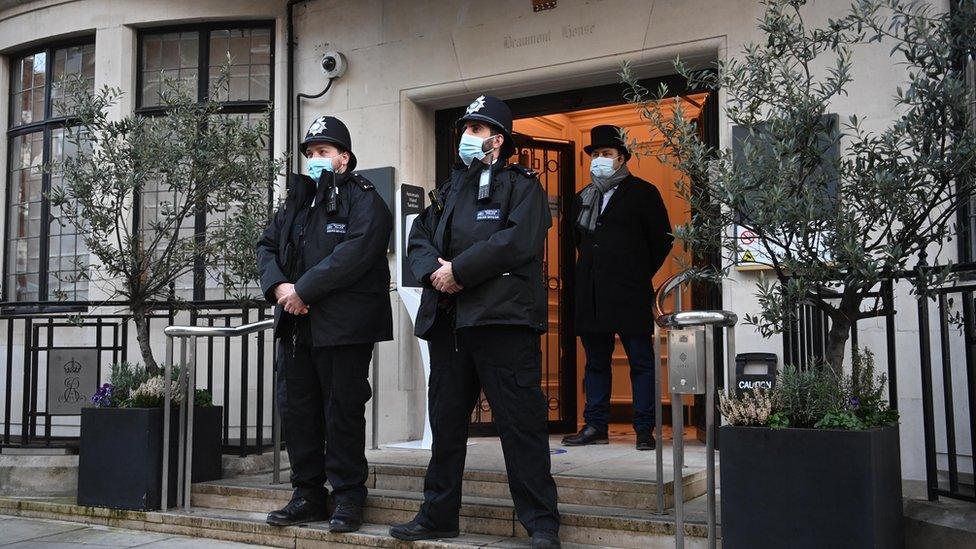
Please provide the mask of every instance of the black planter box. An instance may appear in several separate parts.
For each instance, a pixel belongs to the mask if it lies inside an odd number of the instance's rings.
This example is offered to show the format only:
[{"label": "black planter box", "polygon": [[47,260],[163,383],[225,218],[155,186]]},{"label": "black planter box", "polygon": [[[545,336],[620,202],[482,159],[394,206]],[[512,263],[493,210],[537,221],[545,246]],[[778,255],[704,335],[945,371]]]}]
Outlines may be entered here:
[{"label": "black planter box", "polygon": [[722,546],[726,549],[799,548],[899,548],[904,546],[899,436],[898,426],[858,431],[723,426],[720,430],[723,443],[720,457]]},{"label": "black planter box", "polygon": [[[136,510],[155,510],[161,507],[163,408],[82,408],[77,499],[78,504],[83,505]],[[220,479],[221,473],[222,407],[195,407],[194,412],[192,482],[199,482]],[[168,505],[175,505],[177,472],[178,438],[177,428],[178,410],[172,410],[171,422]]]}]

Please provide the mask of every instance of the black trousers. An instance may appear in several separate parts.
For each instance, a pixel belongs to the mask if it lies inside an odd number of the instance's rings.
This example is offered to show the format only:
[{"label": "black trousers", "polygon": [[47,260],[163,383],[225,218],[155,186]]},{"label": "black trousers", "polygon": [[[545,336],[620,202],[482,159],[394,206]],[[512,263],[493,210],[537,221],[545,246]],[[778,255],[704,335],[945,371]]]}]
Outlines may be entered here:
[{"label": "black trousers", "polygon": [[417,517],[420,525],[439,530],[458,529],[462,479],[466,454],[469,422],[480,392],[484,391],[491,407],[493,419],[501,440],[510,490],[518,518],[529,533],[537,531],[559,531],[556,487],[552,477],[547,426],[547,406],[541,388],[541,355],[539,334],[528,327],[506,326],[490,326],[459,329],[456,334],[448,322],[437,322],[430,337],[431,371],[428,390],[428,409],[433,435],[432,453],[426,474],[423,503]]},{"label": "black trousers", "polygon": [[295,497],[303,497],[313,502],[325,505],[328,494],[325,484],[327,479],[332,488],[335,501],[362,505],[366,500],[368,468],[365,452],[365,405],[372,395],[367,374],[374,344],[363,344],[323,347],[313,347],[282,342],[279,346],[277,397],[283,432],[291,467],[291,480]]}]

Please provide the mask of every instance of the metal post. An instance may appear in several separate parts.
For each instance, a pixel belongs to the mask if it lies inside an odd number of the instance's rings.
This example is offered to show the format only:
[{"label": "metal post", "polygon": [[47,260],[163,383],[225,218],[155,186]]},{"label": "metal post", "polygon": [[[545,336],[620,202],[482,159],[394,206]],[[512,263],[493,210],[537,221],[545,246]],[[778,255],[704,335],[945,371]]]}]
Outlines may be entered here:
[{"label": "metal post", "polygon": [[187,376],[186,391],[184,394],[183,408],[187,409],[186,434],[186,455],[184,461],[184,480],[185,484],[184,497],[184,510],[189,511],[191,504],[193,428],[193,418],[195,398],[196,358],[196,349],[197,337],[190,338],[189,353],[189,360]]},{"label": "metal post", "polygon": [[379,438],[378,434],[379,422],[379,373],[379,344],[374,342],[372,353],[372,403],[371,407],[372,413],[372,450],[379,450]]},{"label": "metal post", "polygon": [[[183,499],[185,463],[186,415],[187,407],[184,405],[179,407],[178,432],[177,480],[177,494],[176,507],[180,506]],[[187,362],[187,337],[183,335],[180,339],[180,345],[181,367],[177,382],[178,388],[184,388],[183,380],[186,374]]]},{"label": "metal post", "polygon": [[706,399],[706,495],[708,538],[708,545],[710,549],[716,549],[716,534],[715,529],[716,523],[715,466],[714,444],[715,440],[714,424],[715,406],[715,387],[714,362],[715,328],[712,324],[705,328],[706,346],[706,367],[705,371]]},{"label": "metal post", "polygon": [[656,510],[657,514],[664,514],[666,510],[665,506],[663,462],[663,448],[664,442],[663,435],[662,404],[661,400],[662,392],[662,379],[661,370],[662,366],[661,353],[660,329],[655,323],[653,337],[654,356],[655,364],[655,418],[656,456],[655,479],[657,494],[657,506]]},{"label": "metal post", "polygon": [[733,325],[726,327],[726,345],[727,351],[725,369],[725,381],[724,385],[725,391],[730,394],[736,390],[737,384],[735,369],[735,329]]},{"label": "metal post", "polygon": [[[896,342],[895,309],[892,279],[883,281],[881,286],[886,310],[885,326],[887,357],[889,405],[894,410],[898,410],[897,370],[896,359]],[[968,303],[971,308],[971,299],[963,299],[964,311]],[[970,326],[969,320],[964,326]],[[967,345],[967,353],[970,346]]]},{"label": "metal post", "polygon": [[926,480],[927,496],[930,501],[938,501],[938,480],[937,473],[934,416],[933,391],[929,313],[929,308],[926,295],[920,295],[917,299],[918,305],[919,327],[919,342],[923,419],[924,446],[926,462]]},{"label": "metal post", "polygon": [[671,392],[671,405],[673,436],[673,491],[675,515],[675,549],[683,549],[684,529],[683,503],[683,410],[682,395]]},{"label": "metal post", "polygon": [[164,380],[168,381],[164,385],[164,401],[163,434],[162,474],[161,495],[161,510],[166,511],[168,507],[169,458],[170,440],[171,387],[169,381],[171,377],[171,370],[173,359],[174,344],[172,336],[167,336],[166,341],[165,361],[163,369],[164,371]]},{"label": "metal post", "polygon": [[272,412],[272,427],[273,445],[272,449],[273,453],[272,459],[273,463],[272,480],[273,484],[280,484],[280,474],[281,466],[280,461],[281,439],[280,415],[278,409],[278,399],[277,395],[278,381],[278,366],[276,362],[273,368],[273,373]]}]

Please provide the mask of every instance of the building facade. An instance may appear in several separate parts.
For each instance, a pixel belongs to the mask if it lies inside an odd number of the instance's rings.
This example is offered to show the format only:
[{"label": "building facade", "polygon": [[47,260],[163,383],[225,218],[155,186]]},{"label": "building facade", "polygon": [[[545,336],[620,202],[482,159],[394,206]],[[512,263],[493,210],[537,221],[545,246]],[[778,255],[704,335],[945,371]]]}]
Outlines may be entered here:
[{"label": "building facade", "polygon": [[[77,435],[77,416],[35,415],[47,410],[46,355],[49,346],[88,346],[98,337],[117,338],[98,359],[102,364],[116,360],[127,340],[129,360],[138,360],[133,331],[122,328],[118,308],[97,306],[106,296],[98,284],[65,284],[59,274],[87,256],[82,241],[66,227],[41,221],[52,215],[43,192],[58,180],[37,167],[63,153],[63,124],[51,107],[58,75],[80,73],[91,78],[93,87],[112,86],[125,92],[112,114],[155,113],[160,73],[186,81],[204,95],[218,65],[231,56],[231,78],[226,110],[244,117],[270,116],[274,132],[269,147],[274,156],[294,150],[295,137],[319,114],[336,115],[349,126],[360,169],[393,168],[393,182],[431,188],[449,169],[454,145],[451,122],[481,92],[509,99],[515,113],[521,160],[541,172],[556,222],[547,244],[547,279],[550,291],[550,332],[544,338],[546,387],[554,429],[574,430],[582,412],[582,358],[562,295],[571,295],[572,252],[564,213],[568,198],[585,184],[587,160],[581,154],[590,127],[603,122],[625,126],[639,141],[655,138],[621,96],[620,64],[627,61],[640,78],[670,83],[716,145],[729,146],[733,130],[720,108],[725,96],[683,90],[673,76],[674,57],[704,66],[737,53],[747,43],[761,39],[756,23],[764,8],[753,0],[561,0],[548,10],[529,0],[371,0],[241,1],[57,0],[0,1],[0,90],[9,100],[0,101],[0,185],[5,191],[0,223],[4,228],[2,307],[8,323],[0,326],[0,388],[9,397],[1,411],[15,441],[31,413],[37,418],[33,437]],[[206,349],[214,367],[201,370],[198,384],[212,388],[217,402],[229,406],[229,438],[260,437],[270,436],[271,401],[262,397],[272,383],[270,338],[231,348],[218,343]],[[411,322],[394,291],[395,341],[379,344],[375,398],[379,444],[418,438],[423,427],[425,384]],[[893,288],[898,318],[894,342],[904,478],[924,478],[922,403],[918,364],[918,304],[905,285]],[[833,106],[841,118],[856,113],[870,130],[893,120],[893,90],[906,76],[882,44],[857,49],[853,84]],[[693,307],[722,307],[742,315],[759,311],[753,291],[762,270],[737,268],[713,295],[683,295]],[[675,224],[691,215],[673,190],[677,174],[648,157],[633,170],[659,187]],[[764,338],[743,324],[736,331],[736,352],[772,352],[784,361],[784,339]],[[889,349],[884,318],[858,324],[858,345],[871,347],[884,365]],[[349,66],[322,97],[295,101],[295,94],[317,95],[329,83],[319,64],[325,51],[339,51]],[[203,276],[177,286],[182,298],[200,301],[225,299],[219,285]],[[45,327],[68,310],[105,314],[104,325],[74,329]],[[257,319],[260,312],[213,308],[195,320],[219,325]],[[840,14],[850,4],[845,0],[826,0],[807,6],[812,24]],[[612,401],[625,410],[630,394],[622,354]],[[817,346],[817,326],[811,319],[791,345]],[[960,469],[972,473],[972,447],[960,436]],[[676,258],[659,272],[656,285],[679,270]],[[153,344],[163,356],[162,320],[154,325]],[[949,260],[970,259],[952,245],[942,255]],[[148,196],[139,205],[146,216],[157,202]],[[483,423],[491,410],[481,406],[472,422]],[[954,393],[956,406],[966,406],[965,388]],[[947,454],[944,435],[936,446],[943,459]],[[184,324],[190,317],[181,311],[171,321]],[[938,0],[934,7],[948,10],[949,0]]]}]

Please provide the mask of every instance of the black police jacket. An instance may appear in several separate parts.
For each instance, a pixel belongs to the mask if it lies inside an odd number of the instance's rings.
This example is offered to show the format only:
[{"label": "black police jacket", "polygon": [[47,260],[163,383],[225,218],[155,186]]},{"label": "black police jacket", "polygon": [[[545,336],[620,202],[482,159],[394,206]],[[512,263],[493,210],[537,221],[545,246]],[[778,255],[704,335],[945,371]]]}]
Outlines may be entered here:
[{"label": "black police jacket", "polygon": [[658,190],[648,182],[631,175],[619,183],[600,216],[593,232],[581,229],[575,221],[581,208],[581,197],[577,194],[574,205],[574,226],[575,242],[579,253],[575,273],[575,328],[578,333],[601,332],[640,334],[653,334],[653,277],[669,254],[673,243],[672,230],[665,205]]},{"label": "black police jacket", "polygon": [[[408,242],[408,262],[411,270],[424,287],[415,330],[417,337],[427,338],[438,314],[448,314],[453,307],[455,328],[489,325],[521,325],[543,332],[547,329],[547,295],[543,282],[542,265],[546,235],[551,224],[547,196],[533,171],[517,165],[503,165],[494,168],[489,197],[481,202],[477,197],[482,164],[476,163],[470,168],[460,167],[455,169],[450,180],[437,190],[442,209],[433,204],[424,210],[413,223]],[[440,267],[438,258],[450,259],[456,280],[464,289],[450,297],[435,290],[430,283],[430,275]]]},{"label": "black police jacket", "polygon": [[[392,313],[389,294],[390,273],[386,252],[392,229],[392,213],[367,179],[357,174],[323,172],[313,206],[309,210],[303,235],[304,246],[296,247],[289,244],[292,227],[298,211],[316,190],[314,181],[306,175],[289,174],[285,201],[258,243],[257,250],[262,292],[269,302],[275,303],[274,287],[283,282],[294,282],[298,296],[308,305],[312,346],[331,346],[392,340]],[[275,336],[291,338],[296,317],[284,312],[281,306],[275,306]],[[328,195],[333,184],[338,188],[338,209],[328,214]]]}]

